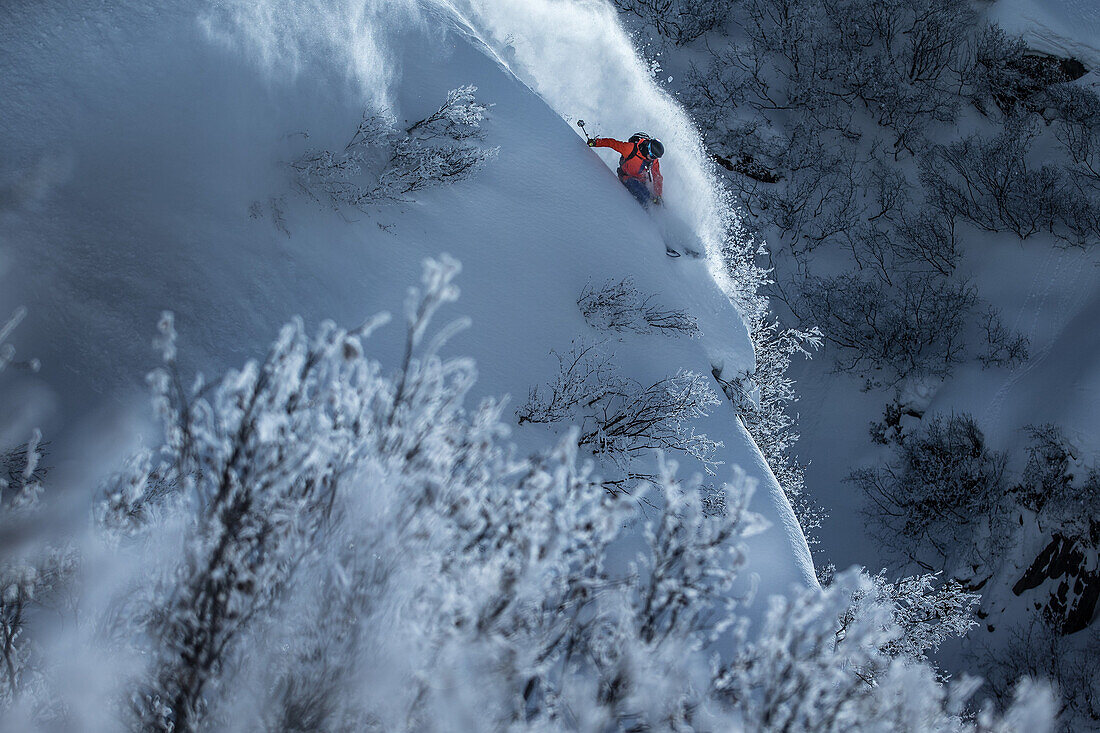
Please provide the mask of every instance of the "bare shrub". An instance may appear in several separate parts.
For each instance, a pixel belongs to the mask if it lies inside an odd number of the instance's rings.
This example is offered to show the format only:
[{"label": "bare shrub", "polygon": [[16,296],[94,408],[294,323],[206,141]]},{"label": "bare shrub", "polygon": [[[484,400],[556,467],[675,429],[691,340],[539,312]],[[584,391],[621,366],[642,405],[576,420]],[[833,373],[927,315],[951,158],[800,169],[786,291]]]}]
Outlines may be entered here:
[{"label": "bare shrub", "polygon": [[887,289],[899,288],[909,277],[916,275],[930,276],[939,279],[946,279],[953,273],[961,254],[957,246],[954,222],[946,218],[929,212],[914,215],[906,212],[895,217],[891,227],[889,222],[884,226],[877,222],[858,226],[846,233],[847,247],[858,270],[876,279]]},{"label": "bare shrub", "polygon": [[668,39],[677,45],[683,45],[721,26],[732,5],[732,0],[612,0],[615,7],[621,12],[637,18],[643,27],[651,29],[659,36]]},{"label": "bare shrub", "polygon": [[948,122],[954,120],[958,105],[958,74],[969,29],[973,22],[974,14],[968,3],[959,1],[921,0],[914,2],[865,2],[861,0],[841,0],[826,3],[840,39],[837,60],[831,77],[835,84],[860,102],[863,108],[881,125],[895,133],[892,150],[914,152],[928,123],[933,121]]},{"label": "bare shrub", "polygon": [[1011,114],[1019,101],[1029,95],[1029,82],[1019,64],[1026,51],[1026,44],[1021,37],[1008,35],[999,25],[991,24],[982,28],[972,41],[972,59],[967,72],[969,92],[972,100],[981,112],[988,112],[987,104],[992,102],[1005,114]]},{"label": "bare shrub", "polygon": [[[860,183],[865,163],[853,149],[832,140],[833,133],[822,129],[815,123],[799,124],[788,134],[772,134],[753,129],[741,129],[712,144],[715,149],[733,150],[728,154],[739,161],[727,160],[722,165],[739,174],[727,180],[736,193],[737,207],[749,216],[741,216],[746,225],[762,229],[770,227],[768,238],[781,241],[799,261],[816,248],[842,240],[845,232],[854,227],[865,217],[867,209]],[[742,230],[737,238],[743,242],[750,242],[755,238]],[[767,250],[761,243],[757,249]]]},{"label": "bare shrub", "polygon": [[851,473],[847,480],[863,491],[871,502],[866,514],[883,546],[928,571],[946,570],[951,576],[970,581],[979,580],[974,573],[989,577],[1006,538],[1001,503],[1007,488],[1006,456],[987,447],[983,434],[969,414],[930,418],[897,442],[895,458],[884,467],[859,469]]},{"label": "bare shrub", "polygon": [[1021,334],[1012,332],[1001,322],[998,311],[990,305],[979,321],[979,326],[985,338],[984,351],[976,356],[984,368],[999,367],[1013,367],[1029,359],[1029,340]]},{"label": "bare shrub", "polygon": [[577,302],[587,324],[600,330],[646,334],[662,333],[671,336],[685,335],[693,338],[700,334],[696,319],[685,311],[677,309],[667,309],[653,303],[656,296],[643,294],[636,286],[632,278],[626,278],[617,282],[608,280],[598,289],[587,284]]},{"label": "bare shrub", "polygon": [[691,421],[708,413],[719,401],[705,377],[689,371],[682,371],[646,386],[622,376],[613,368],[611,357],[601,352],[599,344],[575,344],[568,353],[556,353],[559,369],[554,381],[547,385],[532,388],[527,402],[517,410],[519,424],[571,422],[579,426],[578,444],[598,454],[603,454],[625,467],[630,459],[659,450],[682,452],[701,461],[709,473],[719,464],[714,455],[721,444],[695,432],[690,426]]},{"label": "bare shrub", "polygon": [[737,178],[746,208],[763,224],[775,227],[797,257],[835,240],[866,215],[857,182],[863,163],[851,148],[832,144],[828,133],[811,124],[801,126],[789,135],[771,139],[769,156],[783,176],[783,181],[777,184],[763,184],[753,179]]},{"label": "bare shrub", "polygon": [[897,262],[897,269],[901,272],[931,271],[947,278],[953,273],[961,257],[955,224],[952,219],[929,211],[919,211],[915,213],[904,212],[894,224],[894,251]]},{"label": "bare shrub", "polygon": [[1094,469],[1087,469],[1081,465],[1081,450],[1072,444],[1064,432],[1055,425],[1047,424],[1029,427],[1027,431],[1031,440],[1028,450],[1028,457],[1019,485],[1013,491],[1021,504],[1037,514],[1043,527],[1090,548],[1100,547],[1100,472]]},{"label": "bare shrub", "polygon": [[844,370],[869,369],[881,370],[885,383],[894,384],[910,376],[947,376],[964,357],[963,327],[977,301],[973,287],[919,274],[902,276],[893,288],[879,279],[846,274],[832,277],[809,276],[802,282],[799,305],[813,321],[820,324],[826,340],[840,349],[835,357],[838,368]]},{"label": "bare shrub", "polygon": [[1018,36],[1010,36],[998,25],[992,24],[982,28],[972,41],[972,54],[965,76],[970,97],[980,111],[985,114],[990,114],[989,102],[993,102],[1004,117],[1022,114],[1042,113],[1045,117],[1050,106],[1057,107],[1057,88],[1084,75],[1087,71],[1078,61],[1029,51],[1024,40]]},{"label": "bare shrub", "polygon": [[[709,72],[695,72],[696,82],[709,75],[717,84],[692,83],[692,100],[714,103],[745,102],[760,111],[799,110],[815,114],[826,128],[850,130],[842,122],[846,114],[858,107],[894,133],[893,150],[912,152],[929,121],[953,121],[958,104],[958,89],[968,33],[975,17],[968,3],[933,1],[868,3],[861,0],[747,0],[741,7],[740,19],[747,41],[731,50],[715,50]],[[707,85],[720,91],[706,92]]]},{"label": "bare shrub", "polygon": [[1074,163],[1072,171],[1088,187],[1094,190],[1100,189],[1100,96],[1090,89],[1068,83],[1054,86],[1049,91],[1050,100],[1058,115],[1055,131],[1056,138]]},{"label": "bare shrub", "polygon": [[1070,207],[1070,192],[1062,168],[1049,164],[1034,166],[1029,161],[1030,145],[1039,131],[1023,120],[1008,124],[1003,132],[990,139],[972,135],[950,144],[933,146],[921,162],[921,181],[930,200],[945,216],[965,218],[981,229],[989,231],[1011,231],[1023,240],[1041,231],[1053,231],[1063,211]]},{"label": "bare shrub", "polygon": [[1033,617],[1007,631],[1008,643],[996,648],[988,647],[982,661],[988,686],[994,698],[1002,704],[1011,698],[1015,682],[1021,674],[1050,680],[1059,692],[1058,731],[1080,731],[1094,729],[1100,716],[1100,638],[1093,634],[1084,638],[1063,636],[1056,625],[1040,617]]},{"label": "bare shrub", "polygon": [[1084,248],[1088,248],[1100,241],[1100,188],[1092,183],[1084,182],[1079,178],[1074,181],[1059,213],[1059,220],[1061,231],[1055,230],[1055,235],[1069,245]]}]

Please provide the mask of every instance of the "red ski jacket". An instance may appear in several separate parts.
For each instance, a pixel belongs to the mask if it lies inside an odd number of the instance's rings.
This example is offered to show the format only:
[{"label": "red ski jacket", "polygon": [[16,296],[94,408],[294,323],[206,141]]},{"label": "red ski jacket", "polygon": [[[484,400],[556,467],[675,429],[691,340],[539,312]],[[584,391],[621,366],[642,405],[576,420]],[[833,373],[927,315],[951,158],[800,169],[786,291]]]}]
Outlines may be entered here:
[{"label": "red ski jacket", "polygon": [[644,181],[652,181],[654,185],[654,192],[656,196],[662,196],[663,181],[659,165],[659,160],[644,158],[637,148],[643,140],[636,143],[619,141],[611,138],[596,138],[593,142],[593,147],[607,147],[619,152],[621,156],[617,172],[621,180],[628,178],[632,178]]}]

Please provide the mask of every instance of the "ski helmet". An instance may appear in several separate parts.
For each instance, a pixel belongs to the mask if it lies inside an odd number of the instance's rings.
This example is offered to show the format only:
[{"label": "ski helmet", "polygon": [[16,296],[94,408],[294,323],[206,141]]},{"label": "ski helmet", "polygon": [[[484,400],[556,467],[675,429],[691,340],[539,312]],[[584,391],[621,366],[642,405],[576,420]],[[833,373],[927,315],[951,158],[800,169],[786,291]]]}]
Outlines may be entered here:
[{"label": "ski helmet", "polygon": [[653,138],[645,141],[641,144],[640,151],[644,156],[650,159],[656,159],[661,157],[664,152],[664,145],[657,139]]}]

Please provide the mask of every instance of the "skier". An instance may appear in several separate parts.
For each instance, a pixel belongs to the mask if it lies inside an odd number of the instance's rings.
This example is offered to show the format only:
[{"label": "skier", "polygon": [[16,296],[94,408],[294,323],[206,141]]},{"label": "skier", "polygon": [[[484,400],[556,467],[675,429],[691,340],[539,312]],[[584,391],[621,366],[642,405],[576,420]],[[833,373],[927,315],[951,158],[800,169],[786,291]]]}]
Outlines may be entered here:
[{"label": "skier", "polygon": [[[636,132],[625,142],[610,138],[589,138],[587,142],[589,147],[609,147],[620,153],[620,158],[617,172],[619,179],[635,198],[646,208],[652,203],[658,205],[662,203],[662,192],[663,182],[658,159],[663,155],[664,147],[660,141],[643,132]],[[652,182],[652,192],[649,190]]]}]

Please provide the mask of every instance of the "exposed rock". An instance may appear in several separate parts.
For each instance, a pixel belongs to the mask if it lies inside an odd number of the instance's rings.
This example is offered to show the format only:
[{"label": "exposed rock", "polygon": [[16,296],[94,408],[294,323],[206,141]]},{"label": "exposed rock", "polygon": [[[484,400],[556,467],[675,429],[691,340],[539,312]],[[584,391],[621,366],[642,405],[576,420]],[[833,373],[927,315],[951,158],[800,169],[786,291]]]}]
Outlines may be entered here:
[{"label": "exposed rock", "polygon": [[1048,580],[1060,581],[1052,592],[1043,610],[1050,619],[1056,622],[1063,634],[1071,634],[1086,628],[1092,620],[1100,594],[1100,571],[1097,567],[1097,555],[1095,551],[1087,551],[1074,540],[1055,533],[1052,540],[1037,557],[1011,590],[1017,595],[1038,587]]}]

